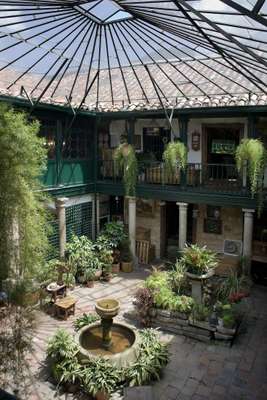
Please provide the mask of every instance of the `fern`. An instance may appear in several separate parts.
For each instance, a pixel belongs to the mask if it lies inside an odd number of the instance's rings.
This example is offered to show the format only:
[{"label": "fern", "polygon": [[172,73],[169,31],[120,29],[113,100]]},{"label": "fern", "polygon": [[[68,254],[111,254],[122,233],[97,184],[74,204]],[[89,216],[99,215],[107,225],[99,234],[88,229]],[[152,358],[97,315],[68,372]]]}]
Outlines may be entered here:
[{"label": "fern", "polygon": [[136,156],[134,148],[131,144],[123,143],[115,151],[114,157],[115,165],[115,171],[116,175],[122,174],[125,191],[126,196],[135,196],[136,192],[137,175],[138,171],[138,165]]},{"label": "fern", "polygon": [[237,165],[238,172],[242,172],[247,163],[250,185],[250,189],[253,197],[257,193],[259,197],[260,203],[259,201],[258,211],[260,211],[262,204],[261,204],[263,185],[264,171],[266,166],[267,160],[267,154],[263,144],[260,139],[243,139],[238,147],[237,147],[235,156]]},{"label": "fern", "polygon": [[171,175],[176,173],[177,171],[177,167],[183,170],[185,170],[187,162],[187,156],[188,152],[187,148],[184,144],[184,143],[178,141],[176,142],[169,142],[163,154],[163,158],[165,171],[167,176],[171,176]]}]

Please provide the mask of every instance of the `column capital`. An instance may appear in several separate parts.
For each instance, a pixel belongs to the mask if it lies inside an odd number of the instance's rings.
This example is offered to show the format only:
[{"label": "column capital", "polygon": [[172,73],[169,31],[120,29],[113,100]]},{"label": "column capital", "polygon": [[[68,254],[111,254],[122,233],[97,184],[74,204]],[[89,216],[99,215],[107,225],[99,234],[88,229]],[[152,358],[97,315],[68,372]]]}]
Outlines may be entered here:
[{"label": "column capital", "polygon": [[175,204],[181,208],[187,209],[188,205],[188,203],[179,202],[175,202],[177,203]]},{"label": "column capital", "polygon": [[126,196],[126,197],[130,204],[131,203],[136,203],[136,197],[130,196]]},{"label": "column capital", "polygon": [[66,197],[61,197],[63,198],[58,198],[55,200],[56,206],[57,207],[65,207],[66,205],[66,203],[69,199]]},{"label": "column capital", "polygon": [[161,206],[165,206],[166,204],[166,202],[164,201],[160,201],[159,204]]},{"label": "column capital", "polygon": [[242,209],[243,213],[247,215],[248,217],[248,215],[253,216],[254,212],[255,214],[255,209],[248,209],[244,208],[246,209]]}]

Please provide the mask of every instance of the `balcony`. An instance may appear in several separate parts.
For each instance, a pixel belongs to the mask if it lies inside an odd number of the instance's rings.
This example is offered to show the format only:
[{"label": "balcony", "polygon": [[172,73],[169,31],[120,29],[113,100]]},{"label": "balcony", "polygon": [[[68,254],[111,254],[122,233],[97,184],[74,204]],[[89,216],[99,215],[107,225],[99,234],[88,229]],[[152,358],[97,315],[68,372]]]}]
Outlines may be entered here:
[{"label": "balcony", "polygon": [[[177,170],[170,174],[166,173],[163,162],[151,162],[147,163],[138,163],[138,176],[137,180],[139,186],[159,186],[163,189],[190,191],[200,191],[222,193],[248,193],[247,188],[243,187],[242,182],[235,165],[221,164],[214,164],[192,163],[187,164],[186,171],[181,171],[177,166]],[[122,178],[120,175],[116,175],[115,168],[113,160],[100,160],[98,166],[98,181],[103,181],[109,183],[120,183]]]}]

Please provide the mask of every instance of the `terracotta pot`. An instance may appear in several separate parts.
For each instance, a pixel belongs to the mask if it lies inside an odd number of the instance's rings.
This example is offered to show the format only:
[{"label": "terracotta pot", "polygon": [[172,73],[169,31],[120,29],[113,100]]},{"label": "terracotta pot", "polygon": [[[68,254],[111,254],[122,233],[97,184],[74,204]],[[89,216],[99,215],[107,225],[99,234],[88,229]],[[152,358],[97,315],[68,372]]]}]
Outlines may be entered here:
[{"label": "terracotta pot", "polygon": [[112,264],[112,273],[119,273],[120,271],[120,263],[116,263]]},{"label": "terracotta pot", "polygon": [[122,272],[124,272],[129,273],[133,271],[133,262],[121,262],[121,268]]},{"label": "terracotta pot", "polygon": [[95,400],[108,400],[110,399],[110,395],[107,393],[106,392],[98,391],[96,394],[95,398],[97,399]]},{"label": "terracotta pot", "polygon": [[100,269],[96,271],[95,274],[95,280],[99,280],[102,274],[102,269]]},{"label": "terracotta pot", "polygon": [[94,281],[93,280],[91,281],[87,281],[86,285],[87,285],[88,288],[93,288],[94,286]]}]

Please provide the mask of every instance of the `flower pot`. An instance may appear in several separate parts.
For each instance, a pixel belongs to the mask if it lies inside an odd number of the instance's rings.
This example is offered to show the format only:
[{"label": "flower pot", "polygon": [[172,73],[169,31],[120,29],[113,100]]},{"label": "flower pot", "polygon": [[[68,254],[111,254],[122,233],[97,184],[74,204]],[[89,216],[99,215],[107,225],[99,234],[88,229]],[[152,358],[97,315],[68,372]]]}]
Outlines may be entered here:
[{"label": "flower pot", "polygon": [[95,396],[96,400],[106,400],[110,399],[110,395],[107,393],[102,391],[98,391]]},{"label": "flower pot", "polygon": [[103,280],[107,282],[109,282],[112,278],[112,274],[110,273],[104,273],[102,276]]},{"label": "flower pot", "polygon": [[77,278],[77,282],[81,284],[85,283],[85,276],[83,275],[78,275]]},{"label": "flower pot", "polygon": [[122,272],[129,273],[133,271],[133,263],[132,261],[130,262],[121,262],[121,268]]},{"label": "flower pot", "polygon": [[214,268],[213,270],[212,268],[210,271],[205,274],[199,275],[191,273],[187,271],[186,270],[185,274],[189,279],[194,280],[200,281],[203,280],[207,279],[213,276],[215,272]]},{"label": "flower pot", "polygon": [[93,288],[94,286],[94,281],[93,280],[89,280],[88,282],[87,280],[86,286],[89,288]]},{"label": "flower pot", "polygon": [[112,264],[112,273],[119,273],[120,271],[120,263],[116,263]]},{"label": "flower pot", "polygon": [[95,274],[95,280],[99,280],[102,274],[102,269],[100,269],[96,271]]}]

